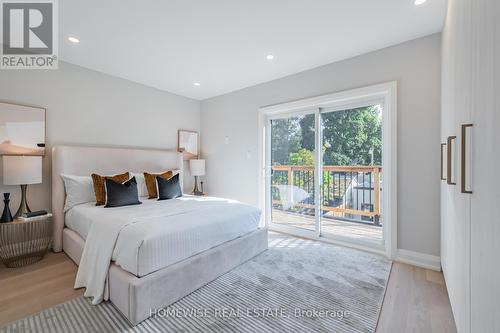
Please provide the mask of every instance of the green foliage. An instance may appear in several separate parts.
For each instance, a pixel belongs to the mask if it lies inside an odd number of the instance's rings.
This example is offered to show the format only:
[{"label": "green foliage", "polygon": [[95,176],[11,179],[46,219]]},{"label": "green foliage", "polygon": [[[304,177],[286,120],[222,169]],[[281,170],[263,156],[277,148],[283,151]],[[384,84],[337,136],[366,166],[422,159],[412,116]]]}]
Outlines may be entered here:
[{"label": "green foliage", "polygon": [[[325,165],[360,165],[381,164],[382,141],[381,107],[377,105],[327,113],[322,114],[323,152]],[[314,115],[309,115],[272,120],[272,158],[273,164],[284,165],[314,165]]]},{"label": "green foliage", "polygon": [[289,160],[291,165],[312,166],[314,166],[314,153],[304,148],[302,148],[296,153],[290,153]]},{"label": "green foliage", "polygon": [[379,106],[371,106],[356,109],[327,113],[322,116],[323,124],[323,141],[326,148],[324,155],[324,163],[327,165],[370,165],[372,161],[371,151],[373,151],[373,164],[377,165],[381,165],[382,135],[381,113]]},{"label": "green foliage", "polygon": [[282,119],[272,120],[271,124],[272,128],[271,132],[272,134],[271,153],[273,164],[284,165],[289,164],[289,156],[291,152],[297,152],[300,148],[301,143],[300,126],[298,120],[295,118]]}]

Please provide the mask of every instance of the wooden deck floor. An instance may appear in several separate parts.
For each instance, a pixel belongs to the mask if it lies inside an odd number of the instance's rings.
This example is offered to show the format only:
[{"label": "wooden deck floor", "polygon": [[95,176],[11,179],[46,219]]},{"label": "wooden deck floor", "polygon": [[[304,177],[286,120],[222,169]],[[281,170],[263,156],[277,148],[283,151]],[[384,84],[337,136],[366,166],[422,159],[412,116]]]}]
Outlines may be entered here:
[{"label": "wooden deck floor", "polygon": [[[381,226],[330,219],[323,219],[322,224],[322,234],[329,234],[349,238],[379,242],[383,240],[382,228]],[[276,209],[273,209],[272,214],[272,218],[273,222],[278,224],[314,230],[315,224],[315,220],[313,216],[295,214]]]}]

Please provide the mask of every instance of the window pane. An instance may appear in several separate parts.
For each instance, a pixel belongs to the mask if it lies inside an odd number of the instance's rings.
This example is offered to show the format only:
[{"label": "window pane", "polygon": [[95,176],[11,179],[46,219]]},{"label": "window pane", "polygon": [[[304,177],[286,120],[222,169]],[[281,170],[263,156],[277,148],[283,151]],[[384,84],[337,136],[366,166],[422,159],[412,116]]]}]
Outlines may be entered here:
[{"label": "window pane", "polygon": [[295,116],[283,119],[271,120],[271,155],[272,175],[271,186],[272,208],[272,222],[284,225],[315,230],[315,224],[314,170],[315,166],[314,155],[315,136],[314,132],[315,118],[314,113],[309,115]]},{"label": "window pane", "polygon": [[323,180],[321,188],[322,204],[321,229],[323,234],[332,234],[338,236],[374,241],[382,241],[381,193],[382,187],[382,105],[371,105],[371,106],[321,113],[323,152]]}]

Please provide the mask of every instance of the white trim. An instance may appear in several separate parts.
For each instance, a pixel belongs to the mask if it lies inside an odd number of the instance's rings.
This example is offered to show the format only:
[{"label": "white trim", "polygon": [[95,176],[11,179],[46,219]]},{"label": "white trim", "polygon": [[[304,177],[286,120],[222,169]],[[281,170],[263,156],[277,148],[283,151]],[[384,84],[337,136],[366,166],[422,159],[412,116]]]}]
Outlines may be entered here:
[{"label": "white trim", "polygon": [[383,97],[382,94],[388,93],[392,89],[396,89],[397,83],[395,80],[390,82],[349,90],[334,93],[325,95],[308,98],[276,105],[266,106],[259,108],[260,112],[268,116],[273,116],[283,113],[300,112],[318,108],[342,106],[345,105],[351,105],[354,100],[358,105],[368,104]]},{"label": "white trim", "polygon": [[270,223],[268,214],[265,213],[270,205],[271,204],[266,202],[266,198],[270,196],[270,189],[271,171],[266,169],[266,162],[270,157],[270,149],[265,145],[270,141],[268,137],[270,136],[268,123],[269,122],[264,114],[259,112],[258,117],[258,164],[259,168],[258,172],[259,190],[258,198],[259,206],[264,213],[261,216],[261,220],[260,225],[267,227]]},{"label": "white trim", "polygon": [[314,114],[321,108],[306,108],[306,109],[294,111],[287,112],[283,112],[266,115],[266,119],[270,120],[285,119],[292,116],[304,116]]},{"label": "white trim", "polygon": [[[321,197],[321,185],[323,181],[323,173],[321,169],[321,163],[317,163],[323,160],[323,156],[322,149],[315,149],[315,174],[314,181],[315,191],[314,195],[315,199],[315,226],[316,236],[319,237],[321,236],[321,207],[322,203],[320,199]],[[315,118],[315,147],[322,147],[322,135],[321,120],[320,109],[318,108],[314,114]]]},{"label": "white trim", "polygon": [[386,254],[389,259],[394,259],[397,252],[397,209],[398,205],[397,194],[397,82],[393,81],[379,87],[385,89],[383,94],[385,102],[383,112],[383,129],[390,129],[390,132],[383,130],[383,160],[382,164],[384,169],[384,184],[382,214],[384,221],[384,233],[386,249]]},{"label": "white trim", "polygon": [[[259,108],[258,118],[259,124],[258,133],[259,137],[259,175],[262,187],[259,191],[259,201],[264,212],[267,227],[272,224],[269,218],[270,206],[270,201],[265,198],[270,196],[270,165],[266,165],[270,159],[269,140],[269,119],[278,118],[294,114],[315,113],[320,108],[327,108],[331,110],[353,105],[367,105],[376,101],[382,101],[384,106],[383,115],[383,149],[384,185],[382,211],[384,222],[384,232],[385,254],[390,259],[394,259],[397,252],[397,81],[392,81],[371,86],[345,91],[269,106]],[[323,239],[325,237],[317,237]]]},{"label": "white trim", "polygon": [[441,261],[439,256],[436,256],[408,250],[402,249],[398,249],[395,261],[404,263],[412,265],[423,268],[437,271],[441,271]]}]

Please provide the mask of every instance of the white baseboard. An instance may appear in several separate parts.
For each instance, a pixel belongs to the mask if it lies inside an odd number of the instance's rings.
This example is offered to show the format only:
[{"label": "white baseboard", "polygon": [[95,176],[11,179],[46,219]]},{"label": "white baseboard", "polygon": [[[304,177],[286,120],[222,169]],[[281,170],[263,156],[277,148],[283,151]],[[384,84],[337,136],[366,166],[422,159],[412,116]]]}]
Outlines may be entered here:
[{"label": "white baseboard", "polygon": [[438,256],[431,255],[412,251],[403,249],[398,249],[395,261],[404,263],[428,269],[437,271],[441,271],[441,266],[440,257]]}]

